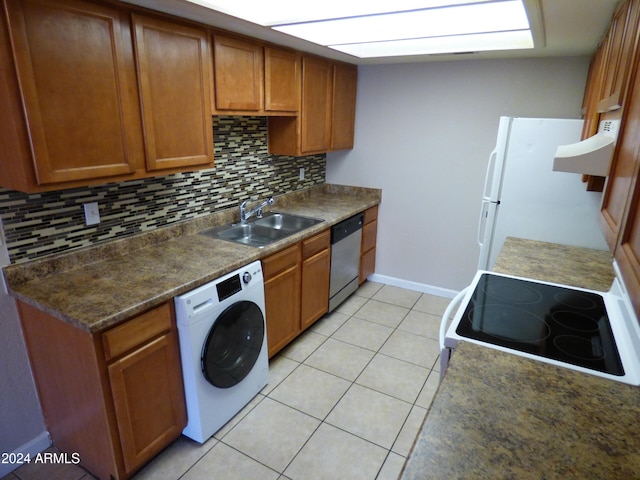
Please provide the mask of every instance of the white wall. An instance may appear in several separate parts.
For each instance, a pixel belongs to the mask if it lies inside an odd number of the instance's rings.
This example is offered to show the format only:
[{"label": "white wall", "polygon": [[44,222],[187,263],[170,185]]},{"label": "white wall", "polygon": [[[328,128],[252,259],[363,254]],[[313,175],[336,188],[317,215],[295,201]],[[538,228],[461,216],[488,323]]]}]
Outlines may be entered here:
[{"label": "white wall", "polygon": [[361,66],[359,72],[354,150],[330,153],[327,157],[326,182],[383,188],[382,201],[380,206],[376,274],[417,284],[417,289],[433,286],[457,291],[469,283],[475,272],[479,251],[475,238],[484,176],[489,154],[494,146],[500,116],[579,118],[589,58],[496,60],[475,60],[395,65]]},{"label": "white wall", "polygon": [[[0,272],[0,453],[29,453],[34,455],[50,445],[49,435],[46,431],[44,421],[39,404],[23,338],[14,298],[7,295],[3,277]],[[0,221],[0,267],[10,264],[3,233],[2,223]],[[20,465],[6,462],[0,464],[0,476],[1,478]]]}]

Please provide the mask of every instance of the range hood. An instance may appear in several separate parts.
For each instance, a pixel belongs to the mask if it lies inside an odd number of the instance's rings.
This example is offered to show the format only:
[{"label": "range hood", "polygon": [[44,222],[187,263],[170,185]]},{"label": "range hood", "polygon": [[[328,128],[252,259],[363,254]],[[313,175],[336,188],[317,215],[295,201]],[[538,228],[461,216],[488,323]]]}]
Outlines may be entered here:
[{"label": "range hood", "polygon": [[553,171],[558,171],[605,177],[608,176],[611,161],[619,128],[620,120],[604,120],[600,122],[597,134],[580,142],[568,145],[558,146],[556,152],[553,165]]}]

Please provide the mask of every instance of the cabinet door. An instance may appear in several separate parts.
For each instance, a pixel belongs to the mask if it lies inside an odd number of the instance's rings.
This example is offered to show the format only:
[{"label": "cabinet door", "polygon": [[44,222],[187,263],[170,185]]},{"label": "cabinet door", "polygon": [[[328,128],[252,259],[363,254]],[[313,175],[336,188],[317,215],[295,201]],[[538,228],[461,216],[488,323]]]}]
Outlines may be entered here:
[{"label": "cabinet door", "polygon": [[126,18],[118,9],[108,5],[91,3],[78,0],[8,0],[7,9],[15,59],[25,108],[36,175],[39,185],[128,174],[134,171],[137,163],[141,158],[139,114],[136,95],[135,72],[131,57],[131,39]]},{"label": "cabinet door", "polygon": [[378,207],[376,206],[365,211],[364,223],[362,235],[361,248],[360,268],[359,275],[359,283],[362,284],[369,276],[375,272],[376,245],[377,243],[377,227]]},{"label": "cabinet door", "polygon": [[608,48],[606,62],[606,70],[603,80],[603,87],[601,95],[601,100],[598,105],[599,113],[622,108],[629,78],[633,54],[637,41],[637,33],[640,10],[640,2],[634,0],[621,3],[614,13],[608,36]]},{"label": "cabinet door", "polygon": [[327,152],[330,148],[331,126],[332,117],[331,98],[332,94],[333,74],[332,63],[316,58],[304,57],[303,62],[301,124],[301,150],[303,154],[308,153]]},{"label": "cabinet door", "polygon": [[271,357],[300,333],[300,267],[297,265],[284,271],[265,282],[265,296],[267,335],[269,357]]},{"label": "cabinet door", "polygon": [[320,318],[328,311],[329,293],[330,265],[330,250],[326,249],[310,258],[303,261],[302,268],[301,309],[301,328],[304,329],[308,327]]},{"label": "cabinet door", "polygon": [[603,41],[597,49],[591,61],[583,100],[583,107],[584,121],[581,139],[584,140],[594,135],[598,131],[599,118],[598,105],[603,87],[603,78],[605,54],[606,45]]},{"label": "cabinet door", "polygon": [[616,249],[626,216],[630,206],[630,201],[640,166],[640,75],[635,75],[628,94],[630,98],[624,113],[623,126],[619,134],[610,172],[603,195],[600,219],[600,225],[606,240],[612,252]]},{"label": "cabinet door", "polygon": [[305,329],[321,317],[328,311],[329,293],[330,267],[331,258],[330,253],[330,229],[303,241],[302,246],[303,253],[301,295],[301,328]]},{"label": "cabinet door", "polygon": [[265,111],[274,111],[297,112],[299,108],[300,90],[300,58],[299,54],[293,51],[289,51],[270,47],[265,47],[264,52],[265,56],[264,60],[265,64]]},{"label": "cabinet door", "polygon": [[[635,191],[629,211],[620,244],[615,253],[615,257],[619,266],[632,303],[636,316],[640,317],[640,184],[635,183]],[[638,173],[636,170],[636,182],[637,182]]]},{"label": "cabinet door", "polygon": [[263,259],[262,264],[265,281],[265,299],[268,351],[270,358],[300,333],[300,284],[301,278],[300,255],[300,244],[296,244]]},{"label": "cabinet door", "polygon": [[161,450],[172,440],[178,437],[186,424],[186,418],[177,337],[174,330],[140,347],[124,357],[109,365],[108,369],[126,471],[131,472],[138,468]]},{"label": "cabinet door", "polygon": [[357,66],[341,64],[334,65],[333,89],[333,108],[331,142],[331,149],[333,150],[353,148],[354,140],[354,132],[357,82]]},{"label": "cabinet door", "polygon": [[263,55],[262,46],[249,41],[224,36],[216,34],[214,38],[214,64],[215,110],[231,110],[258,111],[262,109],[263,101]]},{"label": "cabinet door", "polygon": [[152,170],[181,167],[211,165],[213,161],[213,136],[211,112],[211,68],[209,35],[206,31],[149,17],[133,14],[136,54],[142,105],[147,169]]}]

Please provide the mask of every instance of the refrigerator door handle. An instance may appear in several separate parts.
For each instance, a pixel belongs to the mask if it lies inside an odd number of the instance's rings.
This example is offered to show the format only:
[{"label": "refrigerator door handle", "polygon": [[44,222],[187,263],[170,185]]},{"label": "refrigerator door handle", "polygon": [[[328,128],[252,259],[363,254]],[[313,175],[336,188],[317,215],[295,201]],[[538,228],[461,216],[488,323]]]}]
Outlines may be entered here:
[{"label": "refrigerator door handle", "polygon": [[490,153],[489,160],[486,171],[483,192],[482,196],[484,200],[490,198],[489,195],[490,192],[486,192],[490,186],[490,175],[493,171],[496,161],[498,152],[497,147]]},{"label": "refrigerator door handle", "polygon": [[477,241],[479,246],[483,247],[484,243],[484,239],[485,229],[488,213],[487,207],[492,202],[486,197],[484,197],[481,204],[480,219],[479,217],[477,236]]}]

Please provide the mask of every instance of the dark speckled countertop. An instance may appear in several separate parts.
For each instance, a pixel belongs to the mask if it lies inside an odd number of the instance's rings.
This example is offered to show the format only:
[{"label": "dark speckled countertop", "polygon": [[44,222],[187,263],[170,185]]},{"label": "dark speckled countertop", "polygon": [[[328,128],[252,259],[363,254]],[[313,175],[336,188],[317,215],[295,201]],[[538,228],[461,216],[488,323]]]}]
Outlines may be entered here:
[{"label": "dark speckled countertop", "polygon": [[[402,480],[449,479],[535,479],[624,480],[640,478],[640,389],[635,387],[461,341],[452,357],[444,380],[439,388],[401,476]],[[600,290],[607,290],[613,278],[610,253],[510,238],[505,243],[495,267],[500,272]]]},{"label": "dark speckled countertop", "polygon": [[277,197],[275,205],[264,211],[284,212],[323,219],[323,222],[263,248],[256,248],[199,235],[199,231],[238,220],[239,212],[236,208],[137,236],[36,261],[8,266],[3,269],[11,294],[19,299],[89,332],[101,331],[245,265],[322,231],[340,221],[379,203],[381,199],[381,190],[375,189],[324,184],[307,190]]}]

